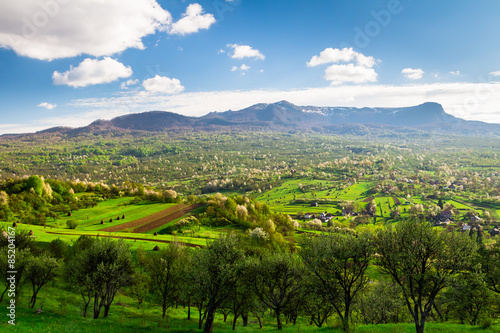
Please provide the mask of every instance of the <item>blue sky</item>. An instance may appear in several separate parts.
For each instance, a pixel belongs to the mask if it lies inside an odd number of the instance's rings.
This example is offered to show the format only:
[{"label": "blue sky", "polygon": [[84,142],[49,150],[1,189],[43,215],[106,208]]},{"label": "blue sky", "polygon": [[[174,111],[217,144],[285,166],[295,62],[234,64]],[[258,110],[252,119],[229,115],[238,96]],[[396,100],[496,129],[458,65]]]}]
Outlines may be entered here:
[{"label": "blue sky", "polygon": [[153,110],[162,110],[197,116],[213,111],[237,110],[259,102],[274,102],[285,99],[299,105],[340,106],[408,106],[430,101],[441,102],[447,112],[462,118],[500,123],[500,40],[499,1],[429,0],[384,0],[378,1],[324,0],[236,0],[182,1],[166,0],[21,0],[0,3],[0,133],[31,132],[54,126],[83,126],[97,119],[106,119],[125,114]]}]

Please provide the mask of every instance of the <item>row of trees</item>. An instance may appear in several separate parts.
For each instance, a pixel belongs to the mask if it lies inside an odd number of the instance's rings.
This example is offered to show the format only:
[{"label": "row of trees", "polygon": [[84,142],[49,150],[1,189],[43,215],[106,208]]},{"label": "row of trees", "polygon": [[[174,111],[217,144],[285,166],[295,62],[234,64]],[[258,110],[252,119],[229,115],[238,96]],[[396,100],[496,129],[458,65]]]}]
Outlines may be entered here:
[{"label": "row of trees", "polygon": [[[274,316],[278,328],[282,329],[283,321],[295,323],[298,318],[309,318],[310,323],[320,327],[332,316],[337,317],[346,332],[356,320],[372,324],[413,320],[417,332],[423,332],[426,321],[437,316],[445,320],[455,318],[475,324],[483,317],[490,315],[492,296],[500,293],[500,245],[496,244],[490,248],[482,248],[466,234],[441,232],[428,224],[412,221],[401,221],[397,227],[379,231],[375,234],[335,233],[302,239],[300,250],[295,254],[284,251],[254,251],[242,237],[227,233],[203,248],[195,250],[172,244],[157,252],[138,251],[135,261],[124,242],[82,236],[70,247],[60,241],[50,242],[48,252],[38,252],[29,239],[18,238],[19,255],[16,262],[19,280],[18,289],[30,281],[32,289],[30,305],[34,307],[39,289],[58,276],[66,282],[67,289],[80,295],[84,317],[89,306],[93,305],[93,318],[97,319],[104,309],[104,318],[108,316],[115,296],[122,289],[137,299],[139,307],[149,294],[153,296],[165,316],[169,308],[181,304],[188,308],[189,319],[192,307],[197,308],[199,325],[206,332],[212,332],[216,313],[222,313],[225,320],[231,313],[234,327],[240,317],[247,326],[249,315],[254,316],[262,326],[262,317],[269,315]],[[3,237],[1,255],[2,275],[7,273],[7,238]],[[374,266],[384,277],[377,281],[371,280],[370,265]]]}]

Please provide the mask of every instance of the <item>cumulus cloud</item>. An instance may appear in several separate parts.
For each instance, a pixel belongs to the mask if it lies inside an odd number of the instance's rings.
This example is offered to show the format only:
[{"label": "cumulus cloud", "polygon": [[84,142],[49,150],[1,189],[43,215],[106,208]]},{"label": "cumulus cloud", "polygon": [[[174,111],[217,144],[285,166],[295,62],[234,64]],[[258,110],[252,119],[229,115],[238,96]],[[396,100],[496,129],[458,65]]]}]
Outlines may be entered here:
[{"label": "cumulus cloud", "polygon": [[235,71],[239,68],[237,66],[233,66],[231,69],[231,71]]},{"label": "cumulus cloud", "polygon": [[234,59],[253,58],[259,60],[265,60],[265,55],[261,54],[259,50],[255,49],[248,45],[228,44],[227,45],[227,46],[233,49],[232,53],[229,55]]},{"label": "cumulus cloud", "polygon": [[120,87],[122,88],[120,89],[128,89],[129,86],[135,85],[139,83],[139,80],[137,79],[130,79],[126,81],[121,83]]},{"label": "cumulus cloud", "polygon": [[170,78],[157,75],[155,77],[145,80],[144,80],[142,84],[146,91],[149,92],[156,93],[177,94],[183,91],[184,87],[178,79],[174,78]]},{"label": "cumulus cloud", "polygon": [[336,85],[344,83],[354,83],[377,82],[377,74],[374,69],[362,66],[356,66],[351,63],[346,65],[343,64],[339,65],[332,65],[328,67],[325,71],[325,79],[331,81],[331,85]]},{"label": "cumulus cloud", "polygon": [[243,63],[240,67],[240,70],[244,71],[248,71],[251,67],[244,64]]},{"label": "cumulus cloud", "polygon": [[355,51],[351,48],[335,49],[331,48],[327,48],[318,55],[314,55],[306,65],[309,67],[313,67],[326,64],[344,62],[349,64],[338,64],[332,65],[326,68],[324,78],[330,81],[332,85],[338,85],[344,83],[357,83],[376,82],[378,75],[372,67],[380,61],[371,56],[366,56],[361,53]]},{"label": "cumulus cloud", "polygon": [[353,50],[353,48],[347,48],[339,49],[327,48],[321,52],[319,56],[318,55],[314,55],[309,62],[306,63],[308,67],[312,67],[316,66],[330,63],[349,62],[356,61],[357,65],[371,68],[375,65],[377,61],[371,56],[366,56],[360,53]]},{"label": "cumulus cloud", "polygon": [[175,34],[184,35],[193,33],[197,32],[202,29],[208,29],[216,21],[213,15],[209,13],[205,14],[201,5],[195,3],[188,6],[185,13],[183,14],[181,19],[171,25],[171,26],[168,30],[170,34]]},{"label": "cumulus cloud", "polygon": [[83,0],[51,0],[45,1],[31,0],[21,1],[0,1],[0,47],[12,49],[19,55],[42,60],[50,60],[77,56],[83,54],[98,56],[112,55],[130,48],[145,49],[141,39],[146,35],[154,34],[156,30],[164,29],[172,24],[172,19],[170,13],[162,8],[155,0],[97,0],[93,1]]},{"label": "cumulus cloud", "polygon": [[455,71],[451,71],[448,73],[455,76],[459,76],[461,74],[459,70]]},{"label": "cumulus cloud", "polygon": [[408,79],[412,80],[416,80],[421,79],[424,73],[425,72],[421,69],[406,68],[401,71],[402,75],[403,73]]},{"label": "cumulus cloud", "polygon": [[43,107],[49,110],[51,110],[57,107],[57,106],[58,105],[45,102],[43,102],[39,104],[38,103],[37,107]]},{"label": "cumulus cloud", "polygon": [[100,60],[88,58],[84,60],[76,67],[71,66],[69,70],[63,73],[55,71],[52,76],[54,84],[59,85],[67,85],[73,87],[83,87],[96,84],[109,83],[122,78],[130,77],[133,73],[131,68],[124,65],[116,60],[106,56],[104,59]]},{"label": "cumulus cloud", "polygon": [[500,76],[500,71],[493,71],[495,72],[490,72],[490,75],[495,76]]}]

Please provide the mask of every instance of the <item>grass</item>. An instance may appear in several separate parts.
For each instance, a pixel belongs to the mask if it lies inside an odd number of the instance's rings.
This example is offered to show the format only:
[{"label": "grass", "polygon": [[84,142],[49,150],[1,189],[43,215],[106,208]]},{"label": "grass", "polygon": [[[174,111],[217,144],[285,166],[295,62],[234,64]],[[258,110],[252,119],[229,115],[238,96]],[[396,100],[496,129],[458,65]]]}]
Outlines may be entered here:
[{"label": "grass", "polygon": [[[90,306],[87,319],[82,316],[80,295],[59,288],[60,282],[55,282],[41,290],[35,307],[43,309],[43,313],[37,314],[32,310],[27,308],[27,302],[29,295],[28,289],[25,290],[16,304],[16,326],[8,325],[5,318],[0,322],[0,332],[20,332],[24,333],[39,332],[61,333],[71,332],[78,333],[123,332],[127,333],[144,332],[198,332],[197,308],[192,308],[192,318],[187,320],[187,309],[181,306],[167,309],[167,318],[161,319],[161,307],[155,304],[149,296],[139,310],[135,298],[128,296],[126,288],[116,296],[107,319],[101,317],[96,320],[92,319],[92,305]],[[500,325],[496,324],[489,329],[451,323],[437,323],[431,322],[426,324],[426,332],[450,332],[498,332]],[[299,318],[296,325],[284,324],[283,332],[341,332],[338,321],[333,318],[321,328],[308,325],[308,318]],[[400,324],[356,325],[352,328],[354,332],[392,333],[394,332],[407,333],[415,332],[414,324],[409,323],[398,323]],[[264,328],[260,330],[256,318],[250,315],[248,327],[243,327],[240,318],[237,323],[236,332],[252,332],[257,331],[278,332],[274,318],[266,314],[263,319]],[[227,322],[223,322],[223,315],[217,314],[214,324],[214,332],[231,332],[232,316],[228,317]],[[6,318],[6,301],[0,307],[0,317]]]}]

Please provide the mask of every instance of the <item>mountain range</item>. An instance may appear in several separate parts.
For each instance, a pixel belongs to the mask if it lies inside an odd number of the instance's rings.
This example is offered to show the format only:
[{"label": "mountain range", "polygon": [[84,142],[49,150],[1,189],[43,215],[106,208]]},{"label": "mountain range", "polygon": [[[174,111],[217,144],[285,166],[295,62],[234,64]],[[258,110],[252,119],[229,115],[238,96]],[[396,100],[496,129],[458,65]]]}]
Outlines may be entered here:
[{"label": "mountain range", "polygon": [[55,133],[66,134],[70,136],[86,133],[133,131],[146,131],[150,132],[182,130],[211,130],[225,128],[230,129],[253,130],[257,129],[287,131],[300,131],[309,130],[338,133],[365,134],[373,131],[394,132],[435,132],[464,135],[485,136],[498,136],[500,132],[500,124],[492,124],[476,121],[469,121],[458,118],[446,113],[440,104],[430,102],[415,106],[396,108],[373,108],[298,106],[285,101],[270,104],[260,103],[238,111],[213,112],[201,117],[189,117],[167,111],[152,111],[126,115],[107,120],[98,120],[87,126],[79,128],[55,127],[37,133]]}]

